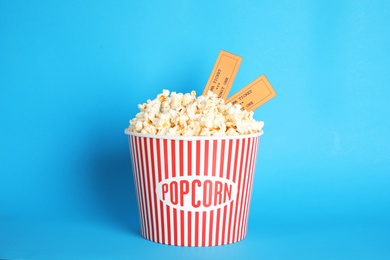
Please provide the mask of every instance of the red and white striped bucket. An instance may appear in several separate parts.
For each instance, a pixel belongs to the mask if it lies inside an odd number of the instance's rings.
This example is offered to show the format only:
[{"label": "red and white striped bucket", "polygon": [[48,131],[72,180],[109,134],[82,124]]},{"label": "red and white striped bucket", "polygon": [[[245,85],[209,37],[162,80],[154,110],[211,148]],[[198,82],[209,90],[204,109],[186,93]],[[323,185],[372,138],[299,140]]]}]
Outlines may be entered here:
[{"label": "red and white striped bucket", "polygon": [[142,236],[149,240],[159,243],[180,246],[214,246],[232,243],[242,240],[246,235],[250,201],[258,146],[261,134],[221,137],[198,137],[164,136],[132,133],[125,130],[128,135],[133,168],[135,186],[138,203]]}]

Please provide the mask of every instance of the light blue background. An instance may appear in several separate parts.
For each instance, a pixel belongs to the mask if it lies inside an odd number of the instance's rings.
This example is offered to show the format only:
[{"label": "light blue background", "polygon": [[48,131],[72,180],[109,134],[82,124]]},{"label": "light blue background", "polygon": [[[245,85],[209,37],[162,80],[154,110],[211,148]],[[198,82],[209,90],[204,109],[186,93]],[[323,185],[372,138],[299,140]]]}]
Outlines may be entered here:
[{"label": "light blue background", "polygon": [[[150,1],[14,1],[0,0],[0,259],[103,259],[176,258],[197,259],[390,259],[390,254],[390,101],[390,1],[384,1]],[[235,92],[264,73],[279,95],[255,111],[255,119],[266,121],[259,151],[247,238],[241,242],[227,246],[206,248],[182,248],[156,244],[141,238],[127,140],[123,131],[137,111],[137,105],[158,94],[164,88],[179,92],[202,91],[221,48],[244,58],[230,94]]]}]

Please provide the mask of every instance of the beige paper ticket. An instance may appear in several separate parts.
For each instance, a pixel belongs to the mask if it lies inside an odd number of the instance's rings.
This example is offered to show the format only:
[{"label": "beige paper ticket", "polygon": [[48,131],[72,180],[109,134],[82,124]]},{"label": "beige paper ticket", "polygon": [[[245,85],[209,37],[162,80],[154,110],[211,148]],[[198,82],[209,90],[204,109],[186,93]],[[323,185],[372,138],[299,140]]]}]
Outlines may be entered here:
[{"label": "beige paper ticket", "polygon": [[263,75],[258,78],[242,89],[226,100],[225,104],[231,102],[234,104],[238,103],[242,105],[243,109],[249,111],[254,110],[268,101],[272,98],[276,96],[276,93],[265,76]]},{"label": "beige paper ticket", "polygon": [[202,95],[206,95],[209,90],[216,94],[219,98],[226,99],[232,86],[234,79],[236,75],[242,59],[241,57],[225,51],[221,50],[218,57]]}]

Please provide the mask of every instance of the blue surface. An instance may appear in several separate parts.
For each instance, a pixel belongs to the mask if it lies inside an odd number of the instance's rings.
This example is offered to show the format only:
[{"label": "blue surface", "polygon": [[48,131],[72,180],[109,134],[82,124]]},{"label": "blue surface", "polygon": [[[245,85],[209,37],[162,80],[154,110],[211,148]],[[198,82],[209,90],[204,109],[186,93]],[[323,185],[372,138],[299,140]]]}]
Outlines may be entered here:
[{"label": "blue surface", "polygon": [[[255,259],[390,259],[390,104],[390,1],[161,1],[15,1],[0,0],[0,258],[11,259],[139,259],[148,257],[174,259]],[[247,236],[243,241],[227,246],[203,248],[185,248],[160,245],[141,238],[127,140],[123,131],[137,111],[137,105],[156,95],[164,88],[179,92],[202,91],[220,49],[240,55],[243,60],[231,93],[235,92],[264,73],[279,95],[255,111],[255,119],[266,121],[259,151]]]}]

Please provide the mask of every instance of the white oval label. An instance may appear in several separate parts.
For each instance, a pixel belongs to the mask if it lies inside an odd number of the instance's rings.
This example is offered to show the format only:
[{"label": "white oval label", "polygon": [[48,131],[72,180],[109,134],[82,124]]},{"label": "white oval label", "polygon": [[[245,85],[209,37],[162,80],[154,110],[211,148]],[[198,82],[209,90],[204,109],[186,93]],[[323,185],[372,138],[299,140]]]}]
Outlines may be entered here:
[{"label": "white oval label", "polygon": [[237,185],[231,181],[223,178],[212,176],[180,176],[178,177],[170,178],[166,179],[159,183],[157,185],[156,189],[157,197],[166,204],[177,209],[188,211],[208,211],[220,208],[226,205],[235,199],[237,194]]}]

